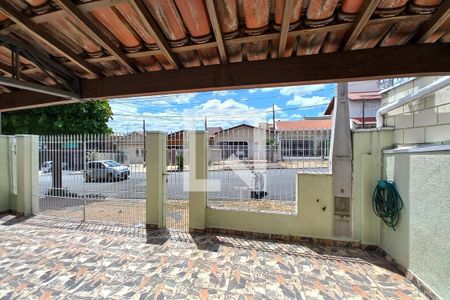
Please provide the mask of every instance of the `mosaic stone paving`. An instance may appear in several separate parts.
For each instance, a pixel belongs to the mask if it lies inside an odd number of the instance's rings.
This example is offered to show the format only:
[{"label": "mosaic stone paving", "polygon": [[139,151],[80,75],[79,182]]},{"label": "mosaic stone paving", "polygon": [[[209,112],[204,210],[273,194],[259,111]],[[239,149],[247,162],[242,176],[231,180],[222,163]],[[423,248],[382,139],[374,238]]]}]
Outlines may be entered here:
[{"label": "mosaic stone paving", "polygon": [[229,299],[426,299],[424,295],[404,277],[390,271],[389,263],[374,252],[368,252],[357,249],[302,245],[215,235],[190,235],[175,232],[149,231],[139,228],[64,221],[41,216],[28,219],[15,219],[11,216],[0,216],[0,299]]}]

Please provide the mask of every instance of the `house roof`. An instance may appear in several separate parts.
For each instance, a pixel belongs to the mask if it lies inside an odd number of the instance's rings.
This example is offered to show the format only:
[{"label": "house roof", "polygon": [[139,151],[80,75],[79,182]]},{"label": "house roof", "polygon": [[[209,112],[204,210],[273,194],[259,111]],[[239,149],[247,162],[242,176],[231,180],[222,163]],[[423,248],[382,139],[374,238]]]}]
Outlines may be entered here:
[{"label": "house roof", "polygon": [[276,126],[277,130],[282,131],[292,131],[306,129],[331,129],[332,127],[332,120],[330,119],[314,119],[310,120],[306,120],[288,121],[278,121],[276,122]]},{"label": "house roof", "polygon": [[[426,1],[414,0],[379,1],[374,5],[363,5],[364,0],[294,0],[290,2],[279,0],[231,0],[227,1],[201,0],[80,0],[15,0],[0,2],[0,33],[15,43],[19,42],[40,55],[39,62],[35,55],[20,48],[19,58],[20,80],[29,84],[18,87],[36,92],[36,86],[29,83],[38,83],[62,89],[71,94],[63,97],[52,94],[44,100],[32,93],[0,98],[0,110],[64,103],[80,99],[95,99],[155,94],[243,85],[250,86],[276,84],[298,85],[300,81],[292,78],[292,73],[284,69],[286,59],[301,55],[302,60],[290,60],[316,66],[301,82],[324,81],[334,78],[346,79],[401,74],[446,71],[446,47],[430,47],[424,43],[445,43],[450,41],[450,19],[446,20],[449,1],[435,0]],[[441,53],[425,64],[402,65],[386,60],[383,70],[374,70],[370,67],[367,52],[355,50],[368,49],[385,53],[372,58],[375,63],[400,54],[387,46],[401,46],[409,50],[412,44],[415,48]],[[261,69],[253,73],[248,70],[256,70],[244,61],[274,61],[281,57],[279,74],[264,81],[252,78],[261,76]],[[12,62],[10,48],[15,48],[8,42],[0,46],[0,72],[13,80],[16,68]],[[317,56],[354,66],[349,74],[347,68],[332,66],[316,71],[318,61],[311,56]],[[222,70],[235,70],[230,84],[221,72],[208,73],[213,69],[206,66],[230,64]],[[16,93],[17,83],[3,80],[0,93]],[[336,52],[343,54],[352,52],[352,56],[342,60],[339,56],[318,54]],[[181,76],[186,79],[195,77],[195,81],[183,85],[173,76]],[[202,70],[178,73],[171,71],[201,66]],[[404,64],[414,60],[415,51],[409,51]],[[143,76],[139,73],[163,73],[168,76]],[[197,76],[204,78],[216,77],[206,83]],[[354,71],[361,66],[366,68],[361,73]],[[285,3],[292,3],[291,9],[285,9]],[[158,82],[158,88],[147,83]],[[283,74],[291,79],[278,79]],[[264,65],[273,70],[273,63]],[[172,80],[179,85],[164,83]],[[49,68],[49,62],[59,66]],[[110,81],[112,76],[119,81]],[[239,80],[235,76],[245,76]]]},{"label": "house roof", "polygon": [[[373,100],[380,100],[381,102],[381,96],[379,92],[380,91],[369,91],[367,92],[349,92],[348,95],[350,101],[354,101]],[[335,97],[333,97],[328,104],[324,113],[324,115],[331,115],[334,108],[334,103]]]},{"label": "house roof", "polygon": [[207,127],[207,131],[209,136],[214,135],[214,134],[223,130],[222,127]]},{"label": "house roof", "polygon": [[366,117],[364,118],[361,117],[357,118],[351,118],[351,121],[354,123],[358,125],[363,124],[363,119],[365,124],[376,124],[376,117]]},{"label": "house roof", "polygon": [[380,91],[369,91],[365,92],[349,92],[348,95],[350,101],[354,101],[371,100],[381,100],[381,96],[379,92]]}]

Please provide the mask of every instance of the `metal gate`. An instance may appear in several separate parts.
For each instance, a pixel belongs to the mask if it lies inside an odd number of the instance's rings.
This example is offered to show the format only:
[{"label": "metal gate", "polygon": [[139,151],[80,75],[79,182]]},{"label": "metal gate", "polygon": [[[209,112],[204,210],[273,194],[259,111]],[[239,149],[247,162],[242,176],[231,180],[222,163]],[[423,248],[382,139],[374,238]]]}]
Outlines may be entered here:
[{"label": "metal gate", "polygon": [[40,136],[39,141],[39,213],[53,216],[79,220],[85,220],[141,226],[145,225],[146,174],[145,161],[145,135],[141,132],[134,132],[129,134],[121,135],[113,134],[109,135],[97,134]]},{"label": "metal gate", "polygon": [[164,223],[166,228],[172,230],[188,232],[189,230],[189,195],[187,191],[184,187],[185,180],[187,179],[189,168],[187,160],[188,148],[188,136],[187,132],[181,131],[168,134],[166,146],[166,155],[167,165],[166,167],[168,176],[167,181],[167,196],[164,200]]},{"label": "metal gate", "polygon": [[328,172],[328,154],[330,135],[330,129],[311,129],[283,131],[277,131],[245,125],[241,125],[217,132],[209,139],[208,162],[208,179],[220,181],[220,190],[208,192],[207,206],[215,208],[287,214],[297,214],[296,189],[296,174],[300,172]]}]

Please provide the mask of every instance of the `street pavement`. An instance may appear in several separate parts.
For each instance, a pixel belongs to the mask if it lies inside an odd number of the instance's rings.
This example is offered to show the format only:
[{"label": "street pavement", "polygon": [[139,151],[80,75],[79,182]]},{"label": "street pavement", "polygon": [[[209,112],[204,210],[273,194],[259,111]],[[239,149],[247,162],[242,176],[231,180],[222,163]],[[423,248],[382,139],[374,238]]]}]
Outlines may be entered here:
[{"label": "street pavement", "polygon": [[[71,192],[71,197],[104,198],[127,199],[145,199],[146,195],[146,174],[141,170],[132,170],[129,179],[121,181],[111,182],[91,182],[85,183],[82,172],[70,171],[63,171],[63,176],[62,180],[64,188]],[[234,171],[219,170],[208,172],[209,184],[208,199],[231,200],[250,198],[250,192],[255,184],[255,174],[250,171]],[[270,170],[260,171],[259,182],[259,186],[267,192],[266,199],[272,200],[291,201],[295,201],[295,174],[303,169],[268,169]],[[184,186],[187,181],[188,176],[188,172],[168,172],[168,199],[188,199],[188,193]],[[49,173],[39,175],[40,195],[45,195],[52,185],[52,175]],[[324,172],[325,169],[318,168],[302,170],[310,172]]]}]

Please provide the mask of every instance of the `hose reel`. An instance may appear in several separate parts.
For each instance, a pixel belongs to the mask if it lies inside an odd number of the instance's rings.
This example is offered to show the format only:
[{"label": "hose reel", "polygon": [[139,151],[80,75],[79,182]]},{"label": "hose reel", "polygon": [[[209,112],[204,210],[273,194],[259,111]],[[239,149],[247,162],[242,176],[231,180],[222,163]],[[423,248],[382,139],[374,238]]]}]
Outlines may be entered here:
[{"label": "hose reel", "polygon": [[386,225],[390,227],[395,231],[395,227],[399,221],[400,213],[404,206],[402,199],[398,192],[393,181],[387,180],[379,180],[373,194],[372,201],[373,209],[376,215],[381,218]]}]

